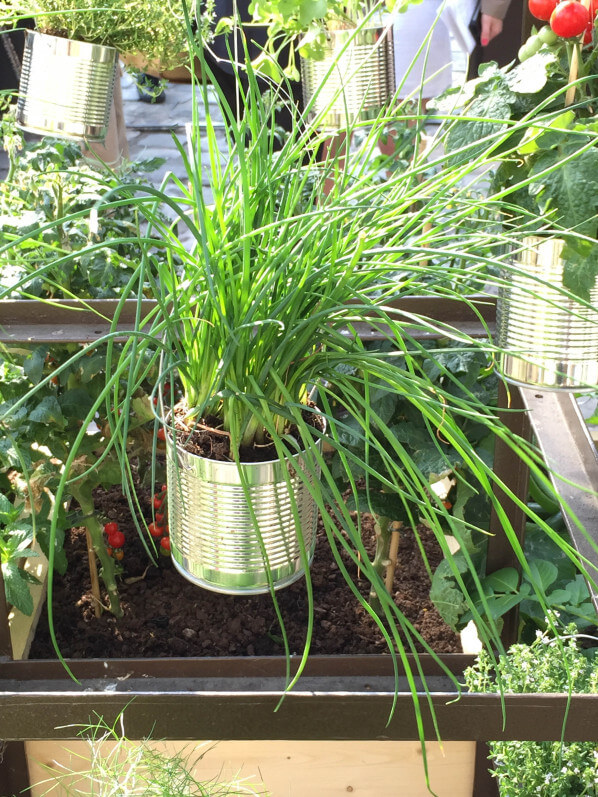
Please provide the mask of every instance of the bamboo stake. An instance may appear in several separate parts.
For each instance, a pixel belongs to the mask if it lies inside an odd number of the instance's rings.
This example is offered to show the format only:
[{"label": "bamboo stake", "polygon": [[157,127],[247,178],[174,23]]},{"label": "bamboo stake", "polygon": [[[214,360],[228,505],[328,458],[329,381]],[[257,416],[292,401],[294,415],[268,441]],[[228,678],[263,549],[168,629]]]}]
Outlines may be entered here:
[{"label": "bamboo stake", "polygon": [[[568,82],[571,83],[577,80],[579,67],[579,55],[581,46],[579,42],[575,42],[573,46],[573,52],[572,54]],[[566,93],[565,100],[565,107],[567,107],[573,103],[575,98],[576,88],[575,86],[569,86]]]},{"label": "bamboo stake", "polygon": [[388,563],[385,575],[385,586],[390,595],[392,589],[396,567],[398,559],[398,555],[400,540],[400,532],[403,525],[402,521],[395,521],[392,525]]},{"label": "bamboo stake", "polygon": [[92,595],[94,599],[94,612],[97,619],[101,616],[102,610],[100,587],[96,558],[91,535],[88,529],[86,527],[86,536],[87,548]]}]

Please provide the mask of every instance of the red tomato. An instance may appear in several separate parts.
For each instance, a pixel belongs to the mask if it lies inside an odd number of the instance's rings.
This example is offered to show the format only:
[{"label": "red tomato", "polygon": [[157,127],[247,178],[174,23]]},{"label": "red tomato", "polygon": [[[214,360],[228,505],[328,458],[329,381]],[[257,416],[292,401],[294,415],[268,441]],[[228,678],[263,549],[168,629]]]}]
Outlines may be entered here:
[{"label": "red tomato", "polygon": [[166,437],[166,434],[164,428],[160,427],[157,432],[157,436],[158,440],[163,441],[165,441]]},{"label": "red tomato", "polygon": [[164,527],[158,525],[152,522],[148,525],[148,529],[152,537],[157,538],[161,538],[164,533]]},{"label": "red tomato", "polygon": [[112,548],[117,549],[122,548],[125,543],[125,537],[123,533],[119,531],[116,531],[108,536],[108,543]]},{"label": "red tomato", "polygon": [[550,26],[554,33],[563,38],[571,38],[576,37],[584,33],[590,19],[588,11],[582,3],[577,0],[565,0],[556,6],[550,18]]},{"label": "red tomato", "polygon": [[155,494],[153,497],[153,506],[155,510],[159,510],[162,507],[164,500],[159,494]]},{"label": "red tomato", "polygon": [[112,557],[113,555],[113,551],[112,547],[108,546],[106,549],[108,554],[108,556]]},{"label": "red tomato", "polygon": [[155,520],[157,525],[162,525],[165,516],[164,513],[155,513]]},{"label": "red tomato", "polygon": [[104,532],[108,535],[110,535],[119,530],[118,523],[116,522],[109,522],[104,525]]},{"label": "red tomato", "polygon": [[536,18],[544,21],[548,21],[557,4],[557,0],[528,0],[528,7],[531,14]]},{"label": "red tomato", "polygon": [[162,550],[169,553],[171,549],[171,545],[170,538],[168,537],[163,537],[160,541],[160,545]]},{"label": "red tomato", "polygon": [[117,561],[121,561],[124,557],[124,553],[123,550],[119,549],[114,551],[114,557]]},{"label": "red tomato", "polygon": [[[162,484],[160,492],[163,494],[167,492],[167,486],[166,484]],[[597,1],[598,3],[598,0]]]}]

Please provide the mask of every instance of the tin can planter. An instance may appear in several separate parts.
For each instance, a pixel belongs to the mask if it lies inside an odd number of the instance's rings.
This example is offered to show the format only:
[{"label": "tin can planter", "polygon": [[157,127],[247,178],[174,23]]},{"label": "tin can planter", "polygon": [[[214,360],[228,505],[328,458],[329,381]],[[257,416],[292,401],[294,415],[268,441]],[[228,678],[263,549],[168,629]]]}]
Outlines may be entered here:
[{"label": "tin can planter", "polygon": [[309,117],[318,119],[318,128],[335,130],[355,122],[375,119],[395,92],[394,51],[391,26],[378,25],[352,29],[331,30],[328,34],[327,51],[324,60],[301,59],[301,68],[304,102],[306,108],[311,102]]},{"label": "tin can planter", "polygon": [[17,125],[24,130],[40,135],[50,135],[78,140],[92,141],[104,141],[107,133],[118,62],[118,51],[112,47],[82,42],[35,32],[28,32],[25,43],[16,116]]},{"label": "tin can planter", "polygon": [[589,306],[563,294],[557,287],[562,285],[564,264],[561,257],[564,241],[531,236],[523,240],[524,248],[518,256],[519,274],[509,271],[502,274],[505,283],[499,294],[497,306],[497,344],[503,350],[498,357],[498,368],[503,377],[512,383],[550,389],[581,390],[594,388],[598,383],[598,286],[592,289]]},{"label": "tin can planter", "polygon": [[[300,468],[306,476],[305,454],[298,454],[290,459],[240,464],[211,460],[188,452],[173,443],[167,435],[167,470],[169,519],[172,561],[184,577],[200,586],[212,591],[236,595],[250,595],[270,592],[268,573],[276,590],[285,587],[304,575],[301,553],[301,540],[310,564],[313,557],[316,536],[317,508],[307,485],[297,473]],[[297,524],[293,510],[293,501],[296,507]],[[308,480],[313,484],[313,473]],[[286,479],[288,473],[290,489]]]}]

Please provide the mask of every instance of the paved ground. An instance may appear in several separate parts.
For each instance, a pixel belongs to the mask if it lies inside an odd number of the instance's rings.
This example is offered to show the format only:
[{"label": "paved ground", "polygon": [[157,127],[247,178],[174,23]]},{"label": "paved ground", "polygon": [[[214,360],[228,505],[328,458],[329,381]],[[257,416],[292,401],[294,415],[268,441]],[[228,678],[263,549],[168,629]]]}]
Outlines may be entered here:
[{"label": "paved ground", "polygon": [[[167,85],[164,102],[152,104],[139,101],[135,84],[131,76],[125,73],[121,80],[123,104],[130,158],[136,160],[156,157],[165,158],[165,164],[153,174],[153,181],[159,181],[167,171],[171,171],[179,178],[184,178],[185,174],[181,159],[174,140],[173,135],[182,143],[186,143],[186,134],[185,125],[192,120],[192,91],[190,85],[171,83]],[[210,105],[210,114],[214,127],[224,130],[224,123],[217,103],[215,99]],[[205,113],[202,100],[198,98],[198,108],[201,120]]]}]

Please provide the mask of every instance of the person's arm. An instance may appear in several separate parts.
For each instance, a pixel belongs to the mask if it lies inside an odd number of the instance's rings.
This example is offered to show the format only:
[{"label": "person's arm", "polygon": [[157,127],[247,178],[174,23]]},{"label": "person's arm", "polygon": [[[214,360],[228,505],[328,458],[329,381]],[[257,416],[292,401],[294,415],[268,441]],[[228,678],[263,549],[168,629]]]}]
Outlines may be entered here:
[{"label": "person's arm", "polygon": [[489,42],[501,33],[503,28],[503,20],[506,14],[510,0],[482,0],[481,5],[481,30],[480,37],[482,46],[486,46]]}]

